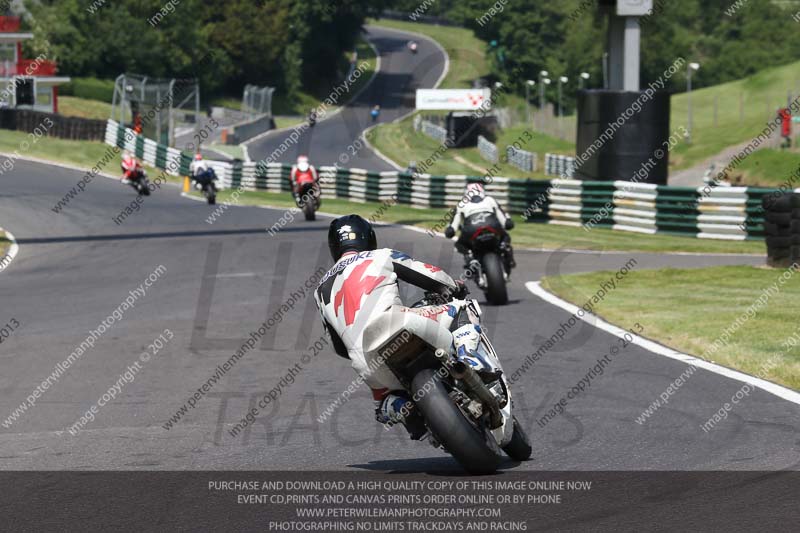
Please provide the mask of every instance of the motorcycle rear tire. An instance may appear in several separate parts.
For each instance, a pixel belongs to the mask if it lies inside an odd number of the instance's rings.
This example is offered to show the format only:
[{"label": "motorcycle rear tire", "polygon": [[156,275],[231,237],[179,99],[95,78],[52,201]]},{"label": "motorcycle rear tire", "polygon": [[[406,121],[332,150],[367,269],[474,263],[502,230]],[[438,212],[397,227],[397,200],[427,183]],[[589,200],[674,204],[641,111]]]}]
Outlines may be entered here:
[{"label": "motorcycle rear tire", "polygon": [[495,305],[504,305],[508,303],[508,297],[502,261],[499,255],[493,252],[489,252],[484,255],[482,259],[482,264],[487,283],[486,294],[489,303]]},{"label": "motorcycle rear tire", "polygon": [[305,221],[315,221],[315,209],[313,201],[306,201],[303,206],[303,210],[305,217]]},{"label": "motorcycle rear tire", "polygon": [[511,440],[502,448],[508,456],[517,461],[524,461],[529,459],[532,453],[532,447],[527,435],[514,415],[513,420],[513,434]]},{"label": "motorcycle rear tire", "polygon": [[206,196],[208,205],[216,205],[216,189],[212,181],[208,186],[206,192]]},{"label": "motorcycle rear tire", "polygon": [[449,396],[440,378],[433,369],[424,369],[417,374],[412,381],[412,391],[415,397],[419,398],[416,403],[434,436],[469,474],[493,474],[502,461],[502,452],[488,429],[480,430],[471,423]]}]

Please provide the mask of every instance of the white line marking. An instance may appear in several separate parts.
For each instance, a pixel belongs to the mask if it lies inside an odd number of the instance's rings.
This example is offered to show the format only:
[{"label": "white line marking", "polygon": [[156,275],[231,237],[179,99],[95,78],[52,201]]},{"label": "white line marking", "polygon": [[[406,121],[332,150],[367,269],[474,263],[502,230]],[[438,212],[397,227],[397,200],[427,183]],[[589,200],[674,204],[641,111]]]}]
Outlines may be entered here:
[{"label": "white line marking", "polygon": [[579,307],[564,300],[542,288],[540,282],[527,282],[525,287],[535,295],[552,304],[574,315],[581,320],[616,336],[620,338],[632,338],[631,342],[655,354],[660,355],[686,363],[743,383],[747,383],[790,402],[800,405],[800,393],[772,382],[719,365],[704,360],[678,351],[615,326],[590,313],[585,313],[581,318],[576,315]]},{"label": "white line marking", "polygon": [[209,278],[234,278],[253,277],[257,277],[261,275],[260,273],[252,272],[244,272],[240,273],[219,274],[212,276],[203,276]]},{"label": "white line marking", "polygon": [[0,262],[0,272],[4,271],[12,262],[16,256],[19,250],[19,247],[13,234],[7,230],[3,230],[3,228],[0,228],[0,233],[5,233],[6,237],[11,243],[8,252],[4,256]]}]

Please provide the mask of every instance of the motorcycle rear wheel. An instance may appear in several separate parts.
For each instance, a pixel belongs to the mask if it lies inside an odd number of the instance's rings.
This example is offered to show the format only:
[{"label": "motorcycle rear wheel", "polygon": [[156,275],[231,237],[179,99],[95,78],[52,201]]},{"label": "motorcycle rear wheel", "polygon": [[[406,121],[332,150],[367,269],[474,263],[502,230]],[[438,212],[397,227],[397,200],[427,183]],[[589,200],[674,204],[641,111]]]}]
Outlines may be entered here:
[{"label": "motorcycle rear wheel", "polygon": [[303,210],[305,217],[305,221],[315,221],[315,209],[313,200],[311,201],[306,201],[303,206]]},{"label": "motorcycle rear wheel", "polygon": [[515,416],[513,418],[513,434],[511,440],[502,449],[513,459],[519,461],[524,461],[529,459],[532,453],[532,447],[528,437]]},{"label": "motorcycle rear wheel", "polygon": [[484,255],[482,259],[482,263],[487,282],[486,294],[488,302],[494,305],[504,305],[508,303],[508,297],[504,271],[501,258],[496,253],[490,252]]},{"label": "motorcycle rear wheel", "polygon": [[433,435],[469,474],[490,474],[495,472],[502,459],[502,453],[494,438],[487,428],[480,429],[471,423],[449,396],[447,391],[441,380],[433,369],[424,369],[414,377],[411,388],[415,398],[419,398],[416,403]]},{"label": "motorcycle rear wheel", "polygon": [[208,205],[215,205],[216,201],[216,190],[215,186],[212,181],[208,186],[205,192],[207,200]]}]

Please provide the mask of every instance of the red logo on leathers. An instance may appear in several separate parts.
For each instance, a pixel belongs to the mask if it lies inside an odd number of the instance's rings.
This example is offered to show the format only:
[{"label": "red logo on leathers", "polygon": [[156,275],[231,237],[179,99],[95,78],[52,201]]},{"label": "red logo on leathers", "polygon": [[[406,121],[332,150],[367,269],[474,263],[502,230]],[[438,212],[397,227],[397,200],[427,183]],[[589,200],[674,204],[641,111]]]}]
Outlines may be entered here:
[{"label": "red logo on leathers", "polygon": [[339,307],[343,302],[345,322],[347,326],[351,325],[355,320],[355,316],[361,305],[361,301],[364,295],[369,295],[386,276],[374,277],[376,276],[370,276],[363,277],[364,273],[373,260],[367,260],[356,266],[344,282],[341,288],[334,298],[334,310],[337,318],[339,314]]}]

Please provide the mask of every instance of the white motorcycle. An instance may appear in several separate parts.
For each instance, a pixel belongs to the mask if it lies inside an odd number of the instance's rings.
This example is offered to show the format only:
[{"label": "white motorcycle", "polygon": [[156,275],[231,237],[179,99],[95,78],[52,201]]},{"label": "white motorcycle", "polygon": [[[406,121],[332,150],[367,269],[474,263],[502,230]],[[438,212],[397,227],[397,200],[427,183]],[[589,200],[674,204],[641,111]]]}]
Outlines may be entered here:
[{"label": "white motorcycle", "polygon": [[[442,448],[453,456],[465,470],[472,474],[487,474],[495,472],[503,458],[503,451],[514,460],[523,461],[530,457],[532,450],[528,437],[513,413],[510,387],[495,351],[482,328],[472,326],[468,320],[457,324],[456,336],[466,325],[481,336],[475,353],[455,355],[441,349],[435,350],[413,331],[420,322],[404,320],[411,313],[387,313],[366,328],[364,335],[364,349],[380,355],[386,365],[405,388],[411,398],[417,413],[417,422],[425,425],[416,437],[409,424],[414,424],[413,416],[407,418],[405,423],[413,438],[426,439],[435,447]],[[481,316],[480,308],[476,300],[447,300],[436,293],[426,293],[425,298],[412,307],[435,306],[454,308],[454,313],[444,313],[438,321],[442,326],[451,327],[454,320],[465,320],[467,314],[460,311],[469,306],[474,316]],[[442,344],[449,343],[449,339],[442,339]]]}]

